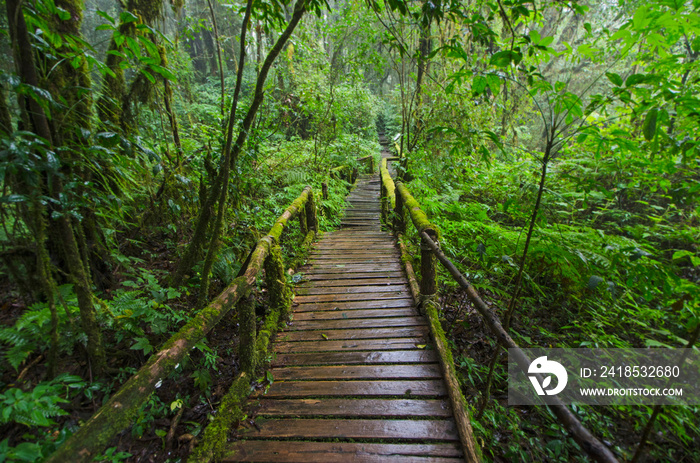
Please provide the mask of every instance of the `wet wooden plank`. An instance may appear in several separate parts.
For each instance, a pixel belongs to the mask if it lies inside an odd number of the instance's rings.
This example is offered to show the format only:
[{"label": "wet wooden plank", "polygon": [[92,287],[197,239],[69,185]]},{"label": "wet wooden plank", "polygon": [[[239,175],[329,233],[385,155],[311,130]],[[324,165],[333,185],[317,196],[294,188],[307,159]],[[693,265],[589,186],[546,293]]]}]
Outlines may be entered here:
[{"label": "wet wooden plank", "polygon": [[[367,352],[334,352],[312,353],[277,353],[271,363],[272,367],[287,366],[312,365],[331,365],[335,364],[348,365],[357,364],[366,365],[387,363],[388,364],[413,363],[433,363],[439,361],[435,350],[419,349],[414,350],[379,351]],[[413,345],[421,346],[420,342]]]},{"label": "wet wooden plank", "polygon": [[[326,278],[327,275],[333,275],[333,278],[352,278],[357,277],[366,278],[367,276],[374,277],[382,275],[399,275],[403,276],[403,270],[399,265],[388,268],[376,267],[369,268],[365,266],[360,266],[356,268],[338,267],[324,267],[326,268],[314,267],[303,268],[299,271],[309,278],[313,275],[325,275],[321,278]],[[316,279],[320,277],[312,277]]]},{"label": "wet wooden plank", "polygon": [[343,340],[331,341],[327,340],[317,341],[277,342],[273,345],[277,352],[286,354],[318,352],[346,352],[350,351],[383,350],[383,351],[396,350],[418,349],[418,346],[423,346],[427,344],[427,337],[408,337],[404,338],[394,338],[359,340]]},{"label": "wet wooden plank", "polygon": [[383,318],[394,317],[415,316],[419,313],[413,308],[401,308],[397,309],[380,309],[358,310],[336,311],[306,312],[302,312],[294,314],[294,322],[313,320],[357,319],[358,318]]},{"label": "wet wooden plank", "polygon": [[[306,282],[296,286],[298,288],[317,287],[315,288],[326,287],[357,286],[357,285],[378,286],[395,285],[406,284],[406,279],[404,278],[391,277],[363,278],[345,278],[341,279],[335,278],[312,282]],[[302,274],[302,282],[304,277]]]},{"label": "wet wooden plank", "polygon": [[348,294],[369,293],[380,294],[388,292],[397,292],[395,291],[409,292],[410,290],[407,284],[404,282],[400,284],[392,284],[371,286],[367,285],[339,286],[314,286],[298,288],[296,292],[297,296],[331,294]]},{"label": "wet wooden plank", "polygon": [[236,442],[230,445],[222,461],[227,462],[272,462],[287,463],[291,462],[320,463],[392,463],[396,462],[407,463],[450,463],[463,462],[461,451],[457,444],[447,443],[421,444],[387,444],[332,442],[260,441],[249,440]]},{"label": "wet wooden plank", "polygon": [[276,381],[270,387],[265,396],[269,398],[290,397],[315,397],[360,396],[370,397],[385,396],[400,396],[407,399],[415,396],[444,397],[447,393],[443,380],[416,380],[386,381],[382,380],[364,381]]},{"label": "wet wooden plank", "polygon": [[372,262],[383,261],[397,258],[399,254],[397,250],[393,250],[385,253],[374,253],[362,254],[359,252],[344,250],[339,253],[322,254],[312,253],[308,258],[309,261],[319,262],[330,261],[339,261],[339,263],[344,263],[348,261],[357,261]]},{"label": "wet wooden plank", "polygon": [[374,420],[360,419],[354,420],[332,419],[317,420],[311,419],[271,419],[269,420],[256,420],[256,427],[238,429],[239,436],[250,438],[336,438],[369,439],[402,439],[416,441],[459,441],[455,424],[450,420]]},{"label": "wet wooden plank", "polygon": [[323,270],[329,271],[329,270],[341,272],[369,272],[400,271],[402,268],[399,263],[385,262],[387,263],[371,263],[365,264],[349,263],[345,264],[327,263],[320,263],[318,262],[313,265],[312,273],[329,273]]},{"label": "wet wooden plank", "polygon": [[363,329],[329,330],[309,331],[289,331],[276,334],[275,340],[283,342],[325,340],[376,339],[385,338],[408,337],[414,337],[427,335],[428,331],[427,326],[415,326],[411,327],[403,327],[383,328]]},{"label": "wet wooden plank", "polygon": [[423,316],[413,316],[411,317],[375,318],[367,319],[351,319],[319,320],[295,321],[287,327],[287,332],[310,330],[334,330],[351,329],[400,327],[423,326],[428,324]]},{"label": "wet wooden plank", "polygon": [[390,291],[386,291],[379,293],[367,293],[345,294],[327,294],[303,296],[305,295],[296,296],[294,300],[298,303],[344,302],[351,301],[367,301],[404,298],[412,296],[410,292],[402,289],[403,290]]},{"label": "wet wooden plank", "polygon": [[274,416],[375,416],[398,417],[429,416],[436,417],[448,417],[452,414],[448,401],[437,399],[422,400],[410,399],[340,399],[327,398],[323,399],[263,399],[250,410],[257,415]]},{"label": "wet wooden plank", "polygon": [[366,278],[376,279],[405,278],[403,271],[388,271],[366,272],[359,271],[350,273],[346,272],[342,273],[310,273],[304,270],[301,270],[297,273],[302,273],[302,280],[317,281],[321,281],[326,280],[338,282],[347,281],[352,281],[358,279],[368,279]]},{"label": "wet wooden plank", "polygon": [[414,307],[414,303],[413,299],[409,297],[402,298],[368,301],[324,302],[323,303],[313,302],[306,303],[294,302],[294,312],[323,311],[369,309],[396,308]]},{"label": "wet wooden plank", "polygon": [[419,364],[417,365],[336,365],[281,367],[271,370],[273,377],[276,381],[336,380],[369,380],[380,378],[385,380],[402,379],[436,379],[441,378],[441,370],[439,364]]}]

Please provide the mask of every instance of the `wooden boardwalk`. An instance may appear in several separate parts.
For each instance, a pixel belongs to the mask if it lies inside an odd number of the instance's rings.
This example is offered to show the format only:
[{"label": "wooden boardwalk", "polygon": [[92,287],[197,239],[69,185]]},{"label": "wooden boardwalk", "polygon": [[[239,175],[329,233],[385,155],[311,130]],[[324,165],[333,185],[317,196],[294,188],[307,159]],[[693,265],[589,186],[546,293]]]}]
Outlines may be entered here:
[{"label": "wooden boardwalk", "polygon": [[266,394],[259,394],[250,401],[249,419],[237,429],[238,441],[232,443],[226,461],[287,462],[463,462],[462,452],[436,352],[431,347],[427,323],[414,307],[394,238],[380,228],[379,181],[363,176],[348,198],[349,206],[341,230],[325,234],[312,251],[308,269],[303,272],[308,281],[297,287],[293,323],[275,338],[272,372],[274,382]]}]

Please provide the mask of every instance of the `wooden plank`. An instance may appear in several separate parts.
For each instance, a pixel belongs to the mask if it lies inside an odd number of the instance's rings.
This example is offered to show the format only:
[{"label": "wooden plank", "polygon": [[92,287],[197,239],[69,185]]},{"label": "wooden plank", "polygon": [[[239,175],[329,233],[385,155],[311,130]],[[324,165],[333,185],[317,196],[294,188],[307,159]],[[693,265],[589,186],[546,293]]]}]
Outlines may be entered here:
[{"label": "wooden plank", "polygon": [[456,444],[450,443],[418,444],[386,444],[364,443],[330,442],[260,441],[249,440],[235,442],[229,446],[221,461],[228,462],[272,462],[287,463],[291,462],[320,463],[392,463],[396,462],[407,463],[451,463],[462,462],[460,449]]},{"label": "wooden plank", "polygon": [[297,296],[307,295],[340,294],[378,293],[394,292],[399,291],[408,293],[410,290],[407,284],[405,282],[401,284],[392,284],[369,286],[360,285],[346,286],[318,286],[314,285],[310,287],[304,287],[298,288],[296,292]]},{"label": "wooden plank", "polygon": [[[310,282],[306,282],[297,285],[297,288],[304,288],[313,286],[317,288],[322,287],[336,287],[345,286],[368,285],[380,286],[389,285],[406,284],[406,278],[386,277],[378,277],[373,278],[356,278],[352,279],[346,278],[341,279],[337,277],[332,279]],[[302,282],[303,280],[303,274],[302,276]]]},{"label": "wooden plank", "polygon": [[411,417],[418,416],[451,417],[451,410],[449,404],[446,400],[434,399],[427,400],[403,399],[327,399],[262,399],[251,411],[257,415],[272,416],[344,416]]},{"label": "wooden plank", "polygon": [[414,316],[412,317],[374,318],[366,319],[349,319],[321,320],[294,321],[287,329],[288,332],[311,330],[330,330],[372,328],[405,327],[427,325],[425,318],[421,316]]},{"label": "wooden plank", "polygon": [[347,261],[351,260],[358,261],[365,261],[374,262],[394,259],[398,257],[398,249],[383,253],[378,252],[374,253],[363,253],[356,251],[343,250],[339,252],[323,254],[315,253],[311,253],[308,257],[308,261],[324,261],[328,260]]},{"label": "wooden plank", "polygon": [[344,281],[353,281],[357,279],[363,279],[370,278],[374,279],[395,278],[405,278],[405,277],[402,271],[355,272],[351,273],[317,273],[311,274],[304,271],[297,272],[302,274],[302,280],[317,281],[321,281],[326,280],[338,282],[339,286]]},{"label": "wooden plank", "polygon": [[275,342],[274,347],[277,352],[286,354],[318,352],[340,352],[374,350],[398,350],[415,349],[428,343],[427,338],[423,337],[407,337],[405,338],[393,338],[362,340],[314,341],[280,342]]},{"label": "wooden plank", "polygon": [[277,353],[274,357],[271,364],[273,367],[305,365],[327,365],[338,364],[345,365],[360,364],[364,365],[390,363],[390,364],[409,363],[433,363],[439,361],[435,350],[418,349],[416,350],[376,351],[370,352],[335,352],[313,353]]},{"label": "wooden plank", "polygon": [[315,397],[360,396],[370,397],[385,396],[400,396],[407,399],[416,396],[444,397],[447,393],[443,380],[414,380],[392,381],[376,380],[372,381],[277,381],[272,384],[265,395],[269,398],[292,397]]},{"label": "wooden plank", "polygon": [[403,298],[409,297],[412,295],[407,290],[386,291],[379,293],[367,293],[345,294],[332,294],[312,295],[306,296],[302,295],[294,297],[295,302],[300,303],[335,302],[360,301],[366,301]]},{"label": "wooden plank", "polygon": [[324,320],[347,319],[370,318],[400,317],[407,316],[415,316],[419,313],[413,308],[400,308],[398,309],[378,309],[360,310],[338,311],[306,312],[301,312],[294,315],[294,322],[313,320]]},{"label": "wooden plank", "polygon": [[398,308],[414,307],[414,302],[412,298],[400,298],[398,299],[390,299],[370,301],[349,301],[344,302],[304,303],[294,302],[294,312],[323,311],[367,309]]},{"label": "wooden plank", "polygon": [[313,267],[312,273],[329,273],[321,271],[325,270],[330,270],[340,272],[370,272],[399,271],[403,268],[397,263],[388,262],[384,263],[374,263],[361,264],[355,263],[340,264],[330,263],[315,263]]},{"label": "wooden plank", "polygon": [[439,364],[420,364],[418,365],[334,365],[312,366],[300,366],[280,368],[274,368],[271,372],[275,381],[336,380],[372,380],[380,377],[385,380],[402,379],[436,379],[441,378],[441,370]]},{"label": "wooden plank", "polygon": [[372,257],[364,256],[356,256],[348,255],[343,257],[331,256],[327,256],[313,257],[309,256],[307,260],[309,265],[322,265],[326,266],[334,264],[355,265],[375,265],[382,262],[387,262],[392,263],[396,261],[397,256],[391,256],[379,255]]},{"label": "wooden plank", "polygon": [[375,339],[385,338],[408,337],[425,336],[428,332],[427,326],[415,326],[413,327],[402,327],[386,328],[364,329],[331,330],[313,331],[294,331],[278,333],[275,339],[284,342],[324,340]]},{"label": "wooden plank", "polygon": [[319,420],[309,419],[271,419],[269,420],[255,420],[256,427],[246,428],[237,428],[240,436],[252,438],[340,438],[363,439],[402,439],[416,441],[458,441],[457,431],[453,422],[448,420],[374,420],[360,419],[354,420],[332,419]]},{"label": "wooden plank", "polygon": [[[324,268],[314,267],[300,269],[301,272],[308,276],[313,275],[334,275],[333,279],[341,277],[347,278],[360,277],[365,278],[367,275],[373,277],[383,275],[403,275],[403,269],[397,265],[398,266],[386,267],[388,268],[375,267],[369,268],[361,266],[357,268],[337,267],[328,267]],[[360,274],[359,276],[355,274]]]}]

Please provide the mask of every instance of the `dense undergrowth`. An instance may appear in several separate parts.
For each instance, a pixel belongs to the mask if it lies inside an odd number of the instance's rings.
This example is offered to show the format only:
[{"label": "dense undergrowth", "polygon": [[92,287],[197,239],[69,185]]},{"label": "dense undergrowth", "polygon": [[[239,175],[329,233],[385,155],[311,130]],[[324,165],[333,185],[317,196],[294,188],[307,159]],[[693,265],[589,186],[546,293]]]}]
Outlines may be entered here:
[{"label": "dense undergrowth", "polygon": [[[700,233],[696,200],[686,193],[692,188],[696,170],[678,161],[653,162],[615,155],[592,157],[583,143],[566,150],[550,170],[525,269],[525,289],[517,302],[511,334],[521,347],[685,347],[697,321],[698,273],[693,258]],[[459,156],[424,154],[412,158],[410,188],[442,234],[442,248],[503,318],[510,300],[537,187],[538,163],[525,157],[466,162]],[[475,424],[492,458],[525,461],[571,461],[579,458],[576,446],[547,411],[506,407],[504,397],[507,386],[507,362],[503,354],[497,364],[494,389],[497,400]],[[476,410],[495,346],[489,332],[445,271],[441,289],[446,305],[446,328],[450,332],[462,382]],[[651,407],[580,407],[575,407],[584,424],[629,459],[634,451],[637,437],[651,413]],[[697,460],[698,407],[672,407],[656,426],[652,458],[662,460]]]}]

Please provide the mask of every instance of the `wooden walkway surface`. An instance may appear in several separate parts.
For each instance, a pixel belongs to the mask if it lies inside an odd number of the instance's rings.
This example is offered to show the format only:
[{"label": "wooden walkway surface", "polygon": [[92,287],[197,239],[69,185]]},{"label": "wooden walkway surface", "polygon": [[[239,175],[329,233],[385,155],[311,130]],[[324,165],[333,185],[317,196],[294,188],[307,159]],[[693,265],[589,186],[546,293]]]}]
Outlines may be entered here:
[{"label": "wooden walkway surface", "polygon": [[362,177],[348,199],[349,205],[341,230],[324,234],[311,253],[309,267],[304,272],[306,282],[296,288],[293,323],[275,339],[272,367],[274,382],[267,392],[253,397],[249,411],[250,419],[237,429],[238,441],[232,443],[226,461],[287,462],[463,462],[461,448],[436,352],[431,347],[427,322],[416,310],[401,265],[394,238],[380,229],[379,182],[374,178]]}]

